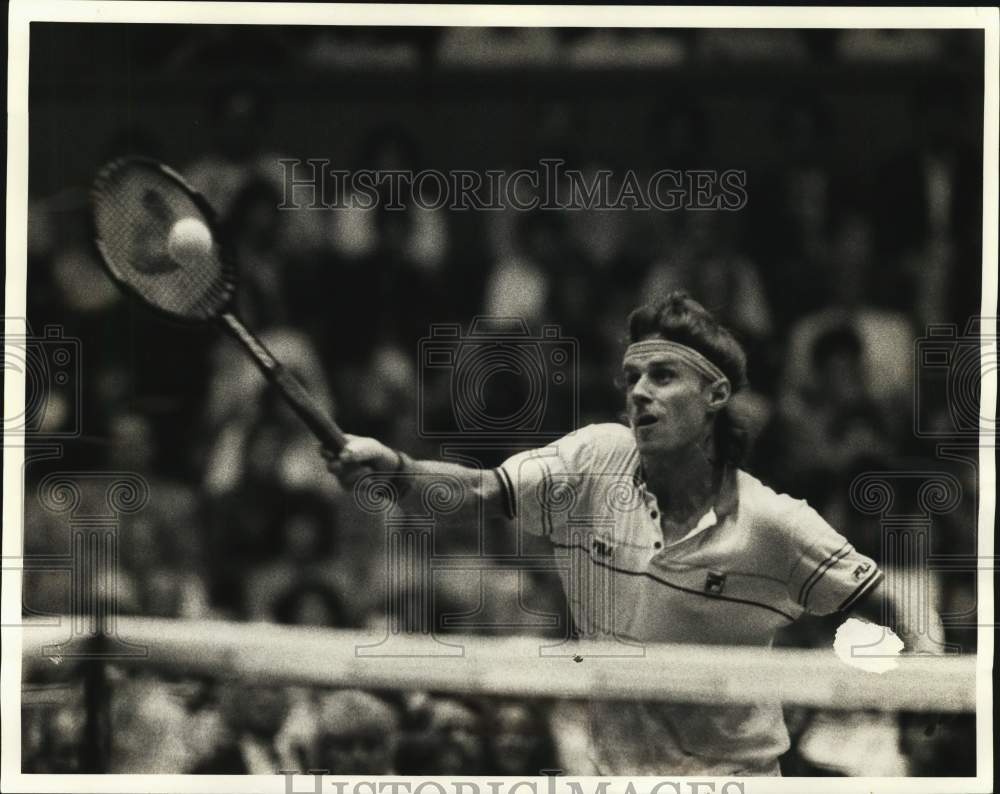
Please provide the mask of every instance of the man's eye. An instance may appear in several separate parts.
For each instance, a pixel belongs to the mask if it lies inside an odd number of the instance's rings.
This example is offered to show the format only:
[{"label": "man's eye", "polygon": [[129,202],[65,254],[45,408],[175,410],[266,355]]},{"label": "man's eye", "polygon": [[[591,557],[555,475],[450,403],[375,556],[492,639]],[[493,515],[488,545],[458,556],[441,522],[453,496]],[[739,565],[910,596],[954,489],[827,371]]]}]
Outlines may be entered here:
[{"label": "man's eye", "polygon": [[673,370],[667,369],[656,369],[651,373],[653,378],[657,381],[661,382],[668,381],[673,378],[674,374]]},{"label": "man's eye", "polygon": [[638,382],[639,378],[639,374],[636,372],[626,372],[624,378],[625,376],[625,383],[628,385],[634,385]]}]

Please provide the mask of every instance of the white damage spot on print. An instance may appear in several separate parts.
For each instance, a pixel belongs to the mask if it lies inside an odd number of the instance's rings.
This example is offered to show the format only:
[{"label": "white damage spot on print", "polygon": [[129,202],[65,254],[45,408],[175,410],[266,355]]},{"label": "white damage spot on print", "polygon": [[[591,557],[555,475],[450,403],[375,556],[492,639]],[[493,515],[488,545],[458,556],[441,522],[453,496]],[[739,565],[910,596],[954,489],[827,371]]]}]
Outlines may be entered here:
[{"label": "white damage spot on print", "polygon": [[897,657],[905,645],[890,628],[849,617],[837,630],[833,648],[836,654],[846,664],[868,672],[883,673],[898,667]]}]

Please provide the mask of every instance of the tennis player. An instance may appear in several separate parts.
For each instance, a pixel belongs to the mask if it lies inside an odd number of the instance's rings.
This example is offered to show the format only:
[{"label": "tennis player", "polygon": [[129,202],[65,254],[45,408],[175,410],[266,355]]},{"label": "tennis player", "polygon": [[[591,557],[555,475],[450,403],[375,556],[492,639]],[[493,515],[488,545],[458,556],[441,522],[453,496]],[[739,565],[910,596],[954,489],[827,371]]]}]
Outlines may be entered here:
[{"label": "tennis player", "polygon": [[[732,411],[731,399],[746,383],[746,357],[738,342],[707,310],[683,292],[673,292],[661,302],[636,309],[628,318],[631,341],[622,361],[629,427],[613,423],[589,425],[547,446],[515,455],[487,473],[444,462],[415,461],[371,438],[353,437],[337,457],[326,452],[330,470],[348,485],[372,470],[457,475],[489,510],[514,520],[519,530],[544,535],[566,562],[560,574],[577,632],[634,643],[672,642],[770,647],[776,631],[807,613],[824,615],[853,608],[877,589],[883,575],[874,561],[859,553],[805,502],[777,493],[738,467],[746,450],[746,437]],[[790,747],[779,701],[742,706],[697,706],[671,703],[595,702],[589,706],[591,770],[570,770],[575,774],[628,775],[780,775],[777,758]],[[881,614],[881,599],[867,599]]]}]

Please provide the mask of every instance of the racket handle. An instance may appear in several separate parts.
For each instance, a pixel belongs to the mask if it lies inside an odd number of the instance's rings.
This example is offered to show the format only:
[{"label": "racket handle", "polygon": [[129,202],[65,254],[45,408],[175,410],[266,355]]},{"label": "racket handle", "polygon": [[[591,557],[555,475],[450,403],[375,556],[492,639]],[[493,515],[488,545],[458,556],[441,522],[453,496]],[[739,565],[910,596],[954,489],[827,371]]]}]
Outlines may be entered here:
[{"label": "racket handle", "polygon": [[338,453],[346,445],[346,438],[343,432],[326,413],[293,374],[283,367],[266,348],[242,323],[237,317],[230,312],[226,312],[219,317],[225,326],[247,350],[269,382],[276,387],[293,410],[321,442],[326,447]]},{"label": "racket handle", "polygon": [[346,437],[341,430],[316,403],[314,399],[297,379],[279,363],[275,362],[276,366],[265,371],[265,375],[279,390],[296,413],[325,446],[335,452],[339,452],[346,444]]}]

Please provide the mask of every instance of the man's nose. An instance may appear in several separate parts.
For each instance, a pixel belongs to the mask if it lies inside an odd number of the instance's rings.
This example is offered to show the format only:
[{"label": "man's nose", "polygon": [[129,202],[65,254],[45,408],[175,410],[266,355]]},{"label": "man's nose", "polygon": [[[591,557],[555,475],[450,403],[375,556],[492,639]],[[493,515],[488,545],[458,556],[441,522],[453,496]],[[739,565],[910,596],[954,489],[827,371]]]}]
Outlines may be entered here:
[{"label": "man's nose", "polygon": [[648,404],[652,399],[648,391],[648,381],[644,374],[635,384],[631,391],[631,398],[634,404],[638,406],[642,406]]}]

